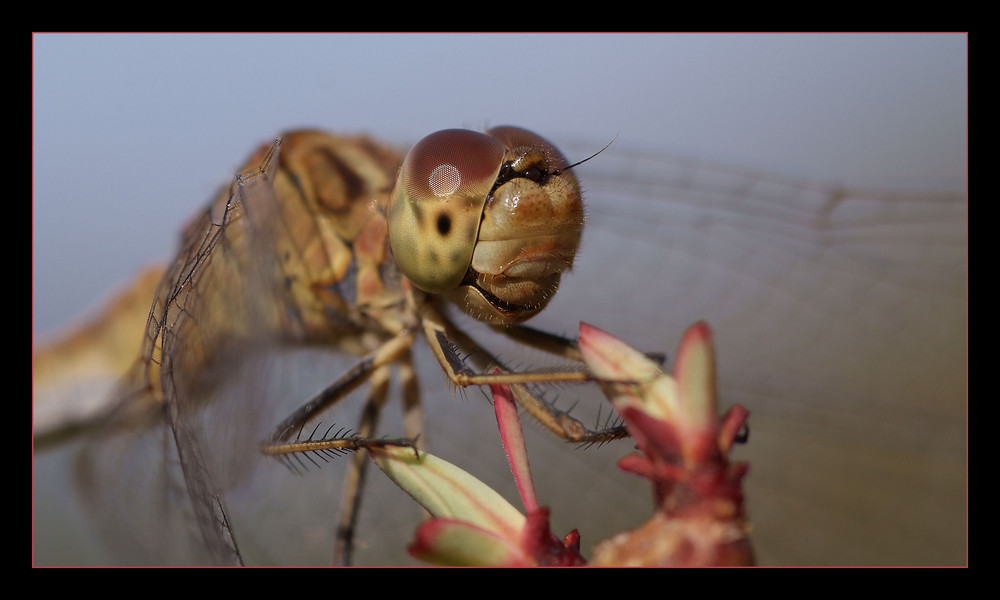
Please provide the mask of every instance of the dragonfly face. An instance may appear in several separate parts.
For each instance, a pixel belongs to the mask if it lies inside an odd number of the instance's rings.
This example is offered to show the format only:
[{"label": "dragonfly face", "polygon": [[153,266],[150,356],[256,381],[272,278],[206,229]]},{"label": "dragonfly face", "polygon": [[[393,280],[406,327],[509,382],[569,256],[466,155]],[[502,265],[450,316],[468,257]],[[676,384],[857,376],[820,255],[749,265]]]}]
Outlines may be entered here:
[{"label": "dragonfly face", "polygon": [[583,226],[583,206],[579,185],[562,154],[550,143],[533,133],[515,127],[499,127],[482,134],[465,130],[445,130],[426,137],[412,148],[404,161],[391,196],[388,212],[390,238],[396,262],[409,280],[427,292],[444,295],[478,320],[505,325],[521,323],[544,308],[557,290],[563,272],[573,264]]}]

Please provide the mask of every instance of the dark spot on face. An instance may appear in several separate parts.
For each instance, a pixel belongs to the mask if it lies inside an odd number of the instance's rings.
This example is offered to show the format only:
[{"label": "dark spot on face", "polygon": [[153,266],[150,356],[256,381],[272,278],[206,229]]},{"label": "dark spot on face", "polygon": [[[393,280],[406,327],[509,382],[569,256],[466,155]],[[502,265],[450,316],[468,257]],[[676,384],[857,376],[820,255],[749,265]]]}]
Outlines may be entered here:
[{"label": "dark spot on face", "polygon": [[451,220],[449,216],[445,213],[441,213],[438,217],[436,223],[438,233],[442,236],[446,236],[449,234],[451,227]]}]

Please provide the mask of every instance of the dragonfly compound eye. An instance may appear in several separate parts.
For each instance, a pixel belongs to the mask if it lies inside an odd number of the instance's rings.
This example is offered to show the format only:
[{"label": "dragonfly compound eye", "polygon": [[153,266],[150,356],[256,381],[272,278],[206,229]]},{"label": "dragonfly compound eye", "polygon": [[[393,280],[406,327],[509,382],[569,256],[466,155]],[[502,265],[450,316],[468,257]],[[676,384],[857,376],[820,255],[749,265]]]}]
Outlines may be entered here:
[{"label": "dragonfly compound eye", "polygon": [[394,256],[403,273],[418,287],[430,293],[443,293],[457,288],[461,283],[471,263],[485,204],[504,161],[505,146],[492,137],[469,130],[452,129],[437,132],[424,138],[411,149],[403,163],[391,196],[388,212],[390,242]]}]

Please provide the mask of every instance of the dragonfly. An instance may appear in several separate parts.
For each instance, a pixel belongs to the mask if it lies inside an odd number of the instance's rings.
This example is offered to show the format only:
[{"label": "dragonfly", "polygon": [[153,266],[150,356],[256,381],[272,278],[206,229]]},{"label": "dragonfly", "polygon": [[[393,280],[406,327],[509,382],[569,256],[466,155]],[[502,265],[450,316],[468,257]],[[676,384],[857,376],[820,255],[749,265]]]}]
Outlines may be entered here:
[{"label": "dragonfly", "polygon": [[[532,318],[532,328],[513,341],[500,329],[440,308],[439,300],[425,302],[432,314],[398,310],[399,290],[376,289],[365,306],[388,313],[421,316],[392,330],[403,342],[397,387],[406,407],[399,431],[414,433],[417,388],[428,389],[428,374],[478,361],[484,366],[525,355],[524,339],[540,347],[572,348],[567,339],[540,331],[572,331],[572,318],[614,323],[609,329],[641,348],[665,349],[691,321],[707,317],[718,334],[723,401],[747,405],[754,414],[754,441],[763,445],[748,482],[751,514],[766,563],[769,548],[778,548],[771,561],[782,564],[806,546],[817,556],[872,556],[860,562],[948,562],[961,544],[963,493],[964,194],[957,192],[887,192],[845,188],[619,150],[614,147],[577,168],[555,160],[559,174],[585,169],[586,223],[578,257],[556,261],[573,268]],[[131,508],[100,519],[131,556],[149,554],[218,559],[191,524],[222,523],[223,542],[232,527],[243,555],[281,563],[283,549],[332,546],[331,495],[322,476],[292,474],[259,454],[261,439],[341,437],[325,423],[315,431],[289,427],[275,435],[275,427],[300,407],[303,370],[324,373],[317,390],[330,387],[327,349],[358,306],[330,299],[340,284],[353,286],[347,296],[362,297],[366,272],[405,288],[410,275],[385,278],[388,262],[365,265],[367,223],[388,212],[395,171],[405,164],[399,154],[370,140],[316,136],[320,147],[364,148],[379,166],[345,170],[363,173],[341,187],[364,190],[365,201],[338,204],[336,194],[315,199],[324,210],[341,210],[336,232],[322,231],[318,209],[294,210],[304,228],[285,235],[284,192],[325,180],[317,158],[283,174],[282,161],[293,161],[299,139],[286,135],[277,150],[267,144],[247,162],[242,177],[186,228],[179,257],[172,265],[150,314],[162,314],[172,292],[178,316],[197,315],[197,303],[181,306],[180,297],[197,297],[202,306],[227,306],[208,328],[198,321],[171,369],[199,375],[186,381],[193,421],[180,428],[189,441],[173,439],[176,428],[142,425],[141,403],[119,421],[130,430],[103,438],[98,459],[75,475],[111,504]],[[535,456],[569,456],[576,468],[556,459],[552,487],[573,489],[574,505],[582,495],[604,498],[604,510],[576,511],[585,535],[592,522],[640,523],[645,497],[625,478],[588,478],[586,465],[613,462],[615,443],[572,453],[543,434],[530,442],[542,448]],[[470,436],[472,447],[485,445],[470,404],[445,395],[425,420],[427,444]],[[887,551],[883,531],[865,526],[878,516],[889,530],[941,541],[936,553],[910,558],[903,542]],[[183,318],[166,328],[148,322],[143,382],[164,365],[164,337],[148,333],[184,331]],[[191,492],[177,447],[205,450],[210,491]],[[370,355],[388,342],[360,327],[348,353]],[[840,541],[793,534],[793,520],[803,531],[825,531],[834,524],[858,535]],[[439,284],[416,276],[411,295],[438,298]],[[463,298],[444,291],[489,321],[480,291]],[[525,400],[544,419],[566,415],[547,400]],[[268,525],[276,513],[297,513],[304,526]],[[130,538],[156,523],[154,550]],[[323,257],[300,271],[289,267],[287,256]],[[456,231],[457,218],[435,219],[431,232]],[[412,345],[420,332],[434,349],[429,360]],[[187,274],[212,267],[218,274],[185,284]],[[556,385],[559,397],[585,395],[576,385]],[[388,376],[380,370],[370,389],[385,390]],[[597,417],[589,429],[599,435],[613,435]],[[567,368],[530,369],[542,380]],[[192,500],[218,497],[226,503],[202,502],[201,517]],[[380,405],[386,393],[371,391],[369,406]],[[939,517],[918,524],[931,503]],[[237,236],[236,219],[256,224]],[[469,342],[488,337],[493,353]],[[319,508],[301,510],[302,497],[310,497]],[[554,147],[542,140],[542,155],[554,157]],[[463,354],[452,353],[454,340],[464,340]],[[325,240],[327,247],[312,247],[301,240]],[[454,185],[445,171],[435,185]],[[402,254],[389,242],[385,256]]]},{"label": "dragonfly", "polygon": [[[544,308],[557,290],[562,274],[573,263],[584,223],[582,195],[572,167],[555,147],[538,135],[516,127],[496,127],[483,134],[466,130],[444,130],[420,140],[403,160],[366,140],[345,140],[314,132],[293,132],[251,157],[247,168],[182,235],[181,250],[158,287],[147,322],[139,359],[115,392],[119,399],[101,426],[114,432],[163,427],[171,432],[182,479],[159,484],[186,489],[191,510],[212,563],[243,564],[212,462],[197,423],[197,404],[215,383],[215,365],[239,354],[252,361],[261,337],[274,344],[331,346],[363,357],[356,366],[285,418],[260,444],[260,451],[305,466],[296,453],[337,454],[388,442],[371,439],[388,392],[389,366],[400,365],[408,438],[396,444],[414,444],[423,427],[410,349],[422,333],[452,384],[460,386],[589,379],[585,371],[513,374],[449,320],[439,306],[446,299],[466,313],[528,344],[579,359],[574,341],[519,326]],[[513,387],[522,406],[549,429],[570,441],[592,445],[627,436],[622,425],[593,431],[520,385]],[[304,427],[359,385],[370,382],[371,392],[356,432],[301,436]],[[355,461],[338,536],[337,560],[349,561],[365,461]],[[105,491],[115,486],[96,480],[83,485],[106,506]],[[478,374],[465,365],[466,356],[495,372]],[[100,448],[87,463],[105,465],[111,461]]]}]

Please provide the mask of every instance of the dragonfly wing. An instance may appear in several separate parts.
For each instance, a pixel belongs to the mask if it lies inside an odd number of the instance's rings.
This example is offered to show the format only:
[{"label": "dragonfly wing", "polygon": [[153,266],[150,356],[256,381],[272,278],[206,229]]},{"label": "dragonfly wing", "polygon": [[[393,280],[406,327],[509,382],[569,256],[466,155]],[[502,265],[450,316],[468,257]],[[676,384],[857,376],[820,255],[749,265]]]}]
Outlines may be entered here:
[{"label": "dragonfly wing", "polygon": [[576,264],[550,308],[532,324],[549,330],[571,331],[572,319],[585,320],[613,332],[640,349],[672,352],[686,326],[706,318],[715,334],[722,407],[739,402],[751,410],[751,442],[736,455],[749,458],[752,468],[747,480],[750,513],[762,562],[774,564],[952,564],[964,561],[967,271],[967,207],[963,184],[911,190],[855,188],[811,182],[612,148],[584,165],[580,175],[588,194],[588,224]]},{"label": "dragonfly wing", "polygon": [[[264,403],[263,397],[249,393],[239,399],[240,409],[231,402],[220,403],[220,408],[202,409],[257,353],[272,344],[282,332],[275,316],[284,300],[276,283],[274,260],[263,234],[247,216],[249,210],[272,211],[275,201],[271,182],[277,170],[278,155],[258,169],[240,175],[230,189],[189,225],[182,236],[182,250],[162,281],[145,328],[142,357],[118,387],[119,401],[100,438],[88,445],[80,459],[81,482],[91,506],[111,524],[111,539],[124,543],[130,559],[145,562],[188,562],[239,563],[239,557],[226,514],[222,493],[252,456],[262,433],[256,407]],[[123,495],[171,499],[163,507],[121,511]],[[156,540],[146,553],[136,550],[131,530],[140,531],[159,528],[157,535],[140,537]],[[221,411],[231,413],[225,418],[206,416]],[[224,442],[229,452],[217,451]]]}]

